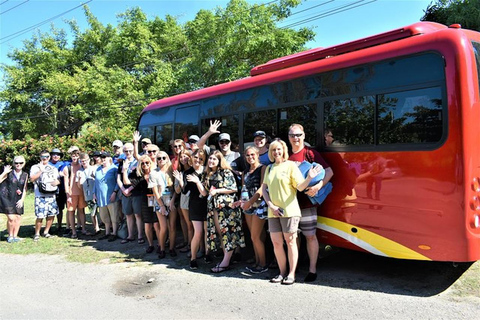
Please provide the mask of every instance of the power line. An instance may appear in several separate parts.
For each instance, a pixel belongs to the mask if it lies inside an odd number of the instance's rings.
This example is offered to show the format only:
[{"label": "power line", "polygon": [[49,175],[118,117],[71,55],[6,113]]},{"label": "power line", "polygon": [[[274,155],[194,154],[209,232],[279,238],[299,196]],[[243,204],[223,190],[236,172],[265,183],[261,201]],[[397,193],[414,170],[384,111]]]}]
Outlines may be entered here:
[{"label": "power line", "polygon": [[[30,1],[28,0],[25,1],[19,4],[4,11],[0,12],[0,16],[1,15],[10,11]],[[5,1],[2,4],[8,1],[9,0]]]},{"label": "power line", "polygon": [[[377,1],[373,0],[366,3],[361,3],[366,0],[359,0],[361,1],[354,2],[347,5],[341,6],[334,9],[323,12],[314,16],[310,18],[299,21],[286,26],[280,28],[287,28],[291,26],[295,26],[311,21],[323,18],[329,16],[364,5]],[[50,115],[37,115],[25,116],[18,118],[13,118],[2,121],[10,121],[31,119],[38,118],[43,118],[50,117],[56,115],[63,114],[67,114],[71,111],[66,111]],[[325,4],[335,0],[331,0],[324,3],[302,10],[298,13],[307,11]],[[121,66],[116,66],[120,68],[141,62],[131,62]],[[136,103],[145,102],[149,102],[153,99],[143,99],[136,102]],[[161,54],[166,55],[185,49],[180,49],[165,53]],[[217,40],[218,39],[214,39],[203,42],[200,45],[209,43]],[[189,56],[180,58],[173,61],[180,61],[189,58]],[[118,103],[107,105],[102,105],[99,107],[106,107],[111,106],[118,105]],[[121,105],[116,108],[126,108],[129,106]],[[94,110],[90,108],[85,109],[86,112]],[[175,93],[171,93],[170,95],[179,94],[183,92],[177,92]],[[278,1],[278,0],[267,3],[261,5],[269,4]],[[130,107],[134,107],[140,104],[132,105],[130,103]],[[225,81],[220,81],[216,84],[224,82]],[[85,61],[81,61],[77,63],[81,63]],[[353,5],[358,4],[355,6]],[[241,40],[244,41],[245,39]]]},{"label": "power line", "polygon": [[10,0],[6,0],[2,2],[1,1],[0,5],[2,5]]},{"label": "power line", "polygon": [[1,44],[7,42],[36,28],[47,23],[56,19],[86,4],[94,0],[89,0],[75,7],[57,15],[31,26],[4,37],[0,38],[0,40],[8,39],[6,40],[0,43]]}]

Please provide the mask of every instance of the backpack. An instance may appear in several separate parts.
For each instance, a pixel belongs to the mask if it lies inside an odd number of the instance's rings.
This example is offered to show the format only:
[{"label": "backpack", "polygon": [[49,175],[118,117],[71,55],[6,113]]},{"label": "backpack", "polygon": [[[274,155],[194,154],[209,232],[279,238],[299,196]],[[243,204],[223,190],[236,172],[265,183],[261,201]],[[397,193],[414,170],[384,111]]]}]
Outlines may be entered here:
[{"label": "backpack", "polygon": [[55,168],[51,166],[47,165],[45,168],[45,170],[40,176],[37,181],[38,188],[41,194],[56,194],[58,190],[58,185],[54,185],[50,184],[56,180],[55,173]]}]

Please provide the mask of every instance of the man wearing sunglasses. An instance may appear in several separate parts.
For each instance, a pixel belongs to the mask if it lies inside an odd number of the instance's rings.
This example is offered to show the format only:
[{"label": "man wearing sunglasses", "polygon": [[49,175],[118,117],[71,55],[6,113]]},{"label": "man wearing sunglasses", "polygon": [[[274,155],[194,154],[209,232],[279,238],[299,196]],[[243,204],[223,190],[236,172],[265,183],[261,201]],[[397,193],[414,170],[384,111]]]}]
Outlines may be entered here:
[{"label": "man wearing sunglasses", "polygon": [[319,245],[316,235],[317,217],[317,207],[309,200],[308,196],[315,196],[321,188],[327,184],[333,175],[333,172],[329,165],[327,164],[318,151],[305,145],[305,134],[303,126],[299,124],[292,124],[289,129],[288,136],[291,147],[291,151],[288,160],[296,162],[298,166],[302,161],[315,162],[323,166],[325,170],[325,178],[313,186],[306,188],[304,192],[297,192],[297,199],[299,203],[302,217],[299,224],[299,228],[305,236],[308,256],[310,261],[309,272],[303,282],[311,282],[315,281],[317,277],[316,270],[316,264],[318,259]]},{"label": "man wearing sunglasses", "polygon": [[[59,211],[57,217],[57,235],[60,236],[64,233],[62,232],[63,212],[66,206],[66,201],[67,201],[64,184],[63,169],[70,163],[68,162],[62,161],[63,154],[60,149],[54,148],[50,153],[51,157],[49,163],[57,169],[60,175],[60,180],[59,191],[56,195],[56,200],[58,207]],[[67,220],[67,227],[64,234],[70,234],[68,219]]]},{"label": "man wearing sunglasses", "polygon": [[[58,186],[60,183],[58,170],[53,166],[49,164],[50,156],[49,151],[45,150],[40,153],[40,162],[32,167],[30,171],[30,181],[34,183],[35,203],[35,217],[36,215],[34,242],[40,240],[40,232],[44,218],[46,220],[46,225],[43,234],[45,238],[51,237],[49,232],[53,222],[54,218],[59,212],[55,197]],[[42,185],[40,189],[40,184]]]}]

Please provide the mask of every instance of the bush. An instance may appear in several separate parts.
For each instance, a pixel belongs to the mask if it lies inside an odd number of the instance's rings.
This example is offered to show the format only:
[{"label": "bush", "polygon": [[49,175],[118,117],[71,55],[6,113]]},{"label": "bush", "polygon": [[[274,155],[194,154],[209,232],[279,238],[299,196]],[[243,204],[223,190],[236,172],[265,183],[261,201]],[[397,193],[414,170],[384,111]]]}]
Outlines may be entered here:
[{"label": "bush", "polygon": [[26,160],[25,170],[28,172],[31,166],[39,162],[39,153],[43,150],[51,151],[53,148],[57,148],[64,152],[64,159],[67,159],[66,151],[72,146],[76,145],[83,151],[90,154],[94,151],[112,151],[112,142],[117,139],[125,142],[132,141],[133,128],[126,127],[121,129],[101,128],[96,125],[85,125],[78,138],[74,137],[42,135],[39,139],[34,139],[26,136],[24,140],[2,140],[0,148],[0,168],[7,164],[11,165],[15,156],[19,155],[23,155]]}]

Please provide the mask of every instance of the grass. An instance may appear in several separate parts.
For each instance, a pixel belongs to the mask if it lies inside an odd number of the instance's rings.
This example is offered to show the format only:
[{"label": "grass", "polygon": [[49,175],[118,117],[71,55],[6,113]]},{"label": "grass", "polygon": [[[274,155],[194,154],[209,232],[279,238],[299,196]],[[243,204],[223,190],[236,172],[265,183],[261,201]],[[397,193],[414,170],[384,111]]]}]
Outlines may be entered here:
[{"label": "grass", "polygon": [[[22,242],[10,244],[6,242],[7,233],[6,228],[6,215],[0,213],[0,231],[1,229],[0,253],[11,254],[20,254],[24,255],[31,254],[38,254],[61,255],[65,257],[67,261],[85,263],[94,263],[102,261],[116,262],[128,259],[127,255],[120,252],[104,251],[100,251],[94,248],[85,241],[81,241],[63,237],[53,237],[49,239],[42,238],[37,242],[33,242],[35,220],[34,209],[34,193],[28,192],[25,203],[25,212],[22,218],[19,237],[24,238]],[[56,219],[52,230],[56,230]],[[64,222],[66,215],[64,212]],[[45,219],[43,223],[45,226]]]}]

